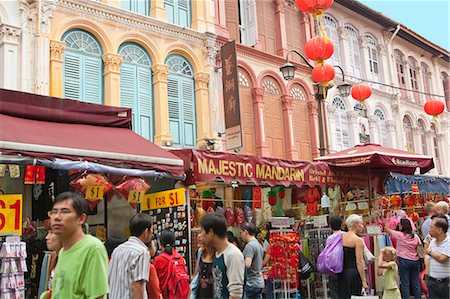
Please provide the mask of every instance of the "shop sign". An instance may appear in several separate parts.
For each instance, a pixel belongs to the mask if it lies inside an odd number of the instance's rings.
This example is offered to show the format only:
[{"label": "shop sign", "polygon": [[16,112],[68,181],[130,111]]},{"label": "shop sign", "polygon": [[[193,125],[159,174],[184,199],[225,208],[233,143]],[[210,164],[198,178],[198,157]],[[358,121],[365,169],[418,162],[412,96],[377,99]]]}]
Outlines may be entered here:
[{"label": "shop sign", "polygon": [[102,200],[104,196],[104,192],[105,188],[104,186],[87,186],[85,195],[85,199],[89,200],[90,201],[97,201]]},{"label": "shop sign", "polygon": [[272,226],[278,228],[288,228],[291,226],[291,222],[289,217],[272,217],[270,221]]},{"label": "shop sign", "polygon": [[314,216],[313,219],[314,227],[319,228],[328,226],[327,216],[325,215],[321,215],[323,216]]},{"label": "shop sign", "polygon": [[143,191],[142,191],[133,190],[129,191],[128,199],[128,203],[136,203],[136,204],[141,202],[145,195],[145,192]]},{"label": "shop sign", "polygon": [[141,203],[141,209],[142,211],[158,209],[180,206],[185,204],[185,188],[181,188],[177,189],[170,190],[144,195],[144,199]]},{"label": "shop sign", "polygon": [[22,235],[22,194],[13,194],[11,195],[0,195],[0,235],[6,235],[13,234]]}]

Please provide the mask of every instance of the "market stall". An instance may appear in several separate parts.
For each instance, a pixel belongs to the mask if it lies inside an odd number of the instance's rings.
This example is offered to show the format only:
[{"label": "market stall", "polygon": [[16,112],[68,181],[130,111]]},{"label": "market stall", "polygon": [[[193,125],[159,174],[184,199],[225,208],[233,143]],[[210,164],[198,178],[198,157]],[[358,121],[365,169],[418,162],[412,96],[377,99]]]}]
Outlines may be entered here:
[{"label": "market stall", "polygon": [[[1,202],[6,204],[0,215],[5,217],[5,225],[0,228],[0,235],[21,235],[27,246],[28,258],[27,296],[36,295],[42,261],[44,256],[46,227],[48,220],[47,211],[51,208],[52,202],[59,193],[69,190],[75,190],[81,193],[87,200],[91,209],[89,213],[87,231],[103,240],[111,236],[126,239],[129,219],[136,212],[136,208],[146,193],[172,189],[177,181],[184,178],[183,161],[177,157],[135,133],[131,130],[132,118],[131,109],[92,104],[73,100],[56,98],[0,89],[0,178]],[[15,195],[13,202],[7,200],[11,195]]]}]

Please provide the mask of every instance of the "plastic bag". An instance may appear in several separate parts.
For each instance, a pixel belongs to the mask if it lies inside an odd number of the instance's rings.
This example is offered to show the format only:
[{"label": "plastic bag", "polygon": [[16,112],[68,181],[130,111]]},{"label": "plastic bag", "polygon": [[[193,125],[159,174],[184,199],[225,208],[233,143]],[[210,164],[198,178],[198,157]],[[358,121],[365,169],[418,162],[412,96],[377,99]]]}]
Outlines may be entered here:
[{"label": "plastic bag", "polygon": [[319,255],[317,265],[319,272],[323,274],[334,274],[341,273],[343,269],[344,253],[342,242],[342,234],[338,234],[340,235],[331,236],[327,243],[326,247],[324,249]]},{"label": "plastic bag", "polygon": [[309,278],[310,274],[314,272],[314,267],[310,260],[301,252],[303,251],[299,251],[299,261],[298,278],[301,279],[305,279]]}]

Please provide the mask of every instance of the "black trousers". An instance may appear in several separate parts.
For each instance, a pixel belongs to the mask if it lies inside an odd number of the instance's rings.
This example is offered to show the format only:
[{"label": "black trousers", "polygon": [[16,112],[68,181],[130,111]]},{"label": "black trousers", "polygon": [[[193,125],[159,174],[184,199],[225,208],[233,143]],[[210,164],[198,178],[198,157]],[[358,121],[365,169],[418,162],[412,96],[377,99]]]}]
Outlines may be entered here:
[{"label": "black trousers", "polygon": [[429,276],[427,284],[429,292],[429,299],[446,299],[450,298],[450,289],[449,278],[438,280],[440,279],[435,279]]}]

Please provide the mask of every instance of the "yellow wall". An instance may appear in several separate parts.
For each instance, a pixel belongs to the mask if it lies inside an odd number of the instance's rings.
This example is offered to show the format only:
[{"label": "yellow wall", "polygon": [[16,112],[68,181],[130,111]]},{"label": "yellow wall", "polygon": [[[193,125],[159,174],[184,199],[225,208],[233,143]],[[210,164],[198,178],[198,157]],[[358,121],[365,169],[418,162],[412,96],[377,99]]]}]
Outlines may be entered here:
[{"label": "yellow wall", "polygon": [[[171,32],[178,31],[182,34],[186,34],[186,29],[162,22],[155,21],[147,17],[120,10],[115,0],[103,0],[104,4],[102,8],[116,16],[120,15],[127,19],[132,24],[122,24],[104,17],[88,16],[78,10],[57,7],[53,15],[51,27],[50,42],[50,96],[62,97],[62,54],[64,50],[64,43],[60,43],[64,33],[72,29],[82,29],[94,35],[102,47],[104,67],[104,101],[105,105],[120,106],[120,65],[122,61],[118,51],[120,45],[126,42],[133,42],[142,46],[148,53],[151,58],[153,67],[164,65],[167,56],[174,53],[182,54],[190,62],[194,71],[194,78],[209,72],[203,48],[204,43],[200,42],[204,35],[189,30],[194,37],[192,43],[175,36],[161,33],[166,28]],[[154,75],[154,107],[161,107],[154,113],[155,121],[155,143],[166,146],[167,142],[172,140],[168,131],[169,123],[168,109],[160,106],[167,106],[167,83],[167,72],[158,73],[157,79]],[[207,92],[196,92],[197,112],[197,126],[197,142],[210,138],[212,134],[209,117],[210,113],[209,106],[204,104],[209,102]],[[205,17],[203,5],[197,6],[193,7],[192,16],[196,26],[206,23]],[[153,32],[149,30],[138,28],[140,19],[145,23],[146,19],[152,24],[164,29],[159,32]],[[152,12],[163,20],[167,17],[160,9],[156,11],[154,6]],[[156,0],[151,1],[160,5],[164,2]],[[92,7],[99,6],[96,2]],[[133,24],[134,19],[138,20]]]}]

